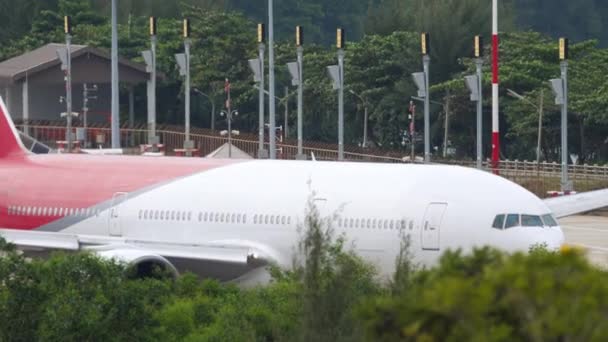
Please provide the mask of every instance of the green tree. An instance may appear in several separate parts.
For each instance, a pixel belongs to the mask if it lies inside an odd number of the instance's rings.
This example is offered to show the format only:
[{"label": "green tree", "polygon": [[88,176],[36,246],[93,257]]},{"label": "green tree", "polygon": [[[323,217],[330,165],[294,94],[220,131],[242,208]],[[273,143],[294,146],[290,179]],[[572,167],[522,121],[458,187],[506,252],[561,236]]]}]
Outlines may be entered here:
[{"label": "green tree", "polygon": [[361,312],[369,339],[375,341],[432,341],[436,340],[447,341],[553,341],[574,340],[601,341],[608,337],[608,329],[602,321],[608,311],[608,297],[607,272],[591,266],[581,252],[571,251],[560,254],[545,251],[541,249],[533,251],[528,255],[521,253],[509,256],[491,249],[479,249],[468,257],[459,252],[448,252],[442,257],[438,267],[417,273],[412,285],[407,291],[397,295],[385,295],[369,303]]}]

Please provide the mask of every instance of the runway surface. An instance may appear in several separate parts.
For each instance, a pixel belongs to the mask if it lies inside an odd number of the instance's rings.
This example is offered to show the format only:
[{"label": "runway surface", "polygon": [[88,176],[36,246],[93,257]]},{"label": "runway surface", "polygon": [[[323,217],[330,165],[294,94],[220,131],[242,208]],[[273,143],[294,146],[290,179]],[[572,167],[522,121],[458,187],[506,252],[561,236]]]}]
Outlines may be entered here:
[{"label": "runway surface", "polygon": [[584,247],[590,260],[595,264],[604,268],[608,269],[608,217],[598,216],[573,216],[567,218],[561,219],[560,223],[565,235],[566,243],[573,245]]}]

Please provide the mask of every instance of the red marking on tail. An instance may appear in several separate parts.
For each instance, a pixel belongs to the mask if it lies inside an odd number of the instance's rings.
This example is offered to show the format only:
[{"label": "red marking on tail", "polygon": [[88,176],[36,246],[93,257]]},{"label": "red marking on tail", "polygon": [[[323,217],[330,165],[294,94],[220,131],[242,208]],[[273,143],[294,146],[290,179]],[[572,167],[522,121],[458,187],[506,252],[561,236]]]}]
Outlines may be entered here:
[{"label": "red marking on tail", "polygon": [[7,158],[22,157],[26,155],[27,153],[20,139],[3,99],[0,98],[0,158]]}]

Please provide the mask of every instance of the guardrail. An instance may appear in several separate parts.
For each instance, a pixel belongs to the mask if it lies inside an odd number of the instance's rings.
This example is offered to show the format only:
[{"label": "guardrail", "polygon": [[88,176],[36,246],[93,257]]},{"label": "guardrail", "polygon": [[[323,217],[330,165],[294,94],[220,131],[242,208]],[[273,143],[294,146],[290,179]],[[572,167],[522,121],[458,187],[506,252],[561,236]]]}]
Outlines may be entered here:
[{"label": "guardrail", "polygon": [[[555,163],[539,163],[529,161],[503,160],[500,165],[499,171],[500,175],[523,186],[542,197],[547,196],[547,192],[560,189],[561,164]],[[575,189],[580,192],[604,188],[608,188],[608,166],[588,165],[569,165],[569,178],[573,181]],[[57,147],[57,141],[65,140],[65,126],[28,125],[28,131],[33,138],[52,147]],[[229,141],[226,137],[209,134],[192,133],[191,137],[202,156],[209,154]],[[165,145],[165,151],[171,156],[174,149],[183,148],[185,133],[169,128],[156,131],[161,143]],[[127,147],[138,147],[147,143],[148,137],[147,130],[142,128],[121,128],[121,140]],[[398,157],[351,152],[346,151],[344,155],[347,161],[362,162],[405,163],[403,159]],[[322,144],[313,144],[304,147],[304,153],[309,156],[314,155],[316,160],[337,160],[338,154],[337,149],[314,147]],[[251,138],[232,138],[232,144],[253,157],[257,156],[259,147],[257,139]],[[110,127],[92,127],[87,129],[87,143],[94,148],[98,137],[103,136],[102,140],[110,142]],[[296,144],[277,143],[277,159],[295,159],[297,148]],[[469,161],[443,160],[438,163],[468,167],[475,167],[475,161]],[[490,162],[484,162],[484,169],[491,170]],[[269,144],[265,143],[265,148],[269,149]],[[22,129],[22,124],[17,127]]]}]

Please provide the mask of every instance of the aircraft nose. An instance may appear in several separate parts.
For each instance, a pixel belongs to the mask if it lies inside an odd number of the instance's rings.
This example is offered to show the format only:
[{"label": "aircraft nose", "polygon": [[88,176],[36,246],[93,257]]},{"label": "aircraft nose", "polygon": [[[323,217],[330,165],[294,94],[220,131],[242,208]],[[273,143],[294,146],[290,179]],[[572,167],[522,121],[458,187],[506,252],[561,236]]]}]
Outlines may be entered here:
[{"label": "aircraft nose", "polygon": [[552,227],[548,233],[545,240],[545,244],[546,244],[548,249],[551,250],[560,250],[565,243],[565,237],[561,227]]}]

